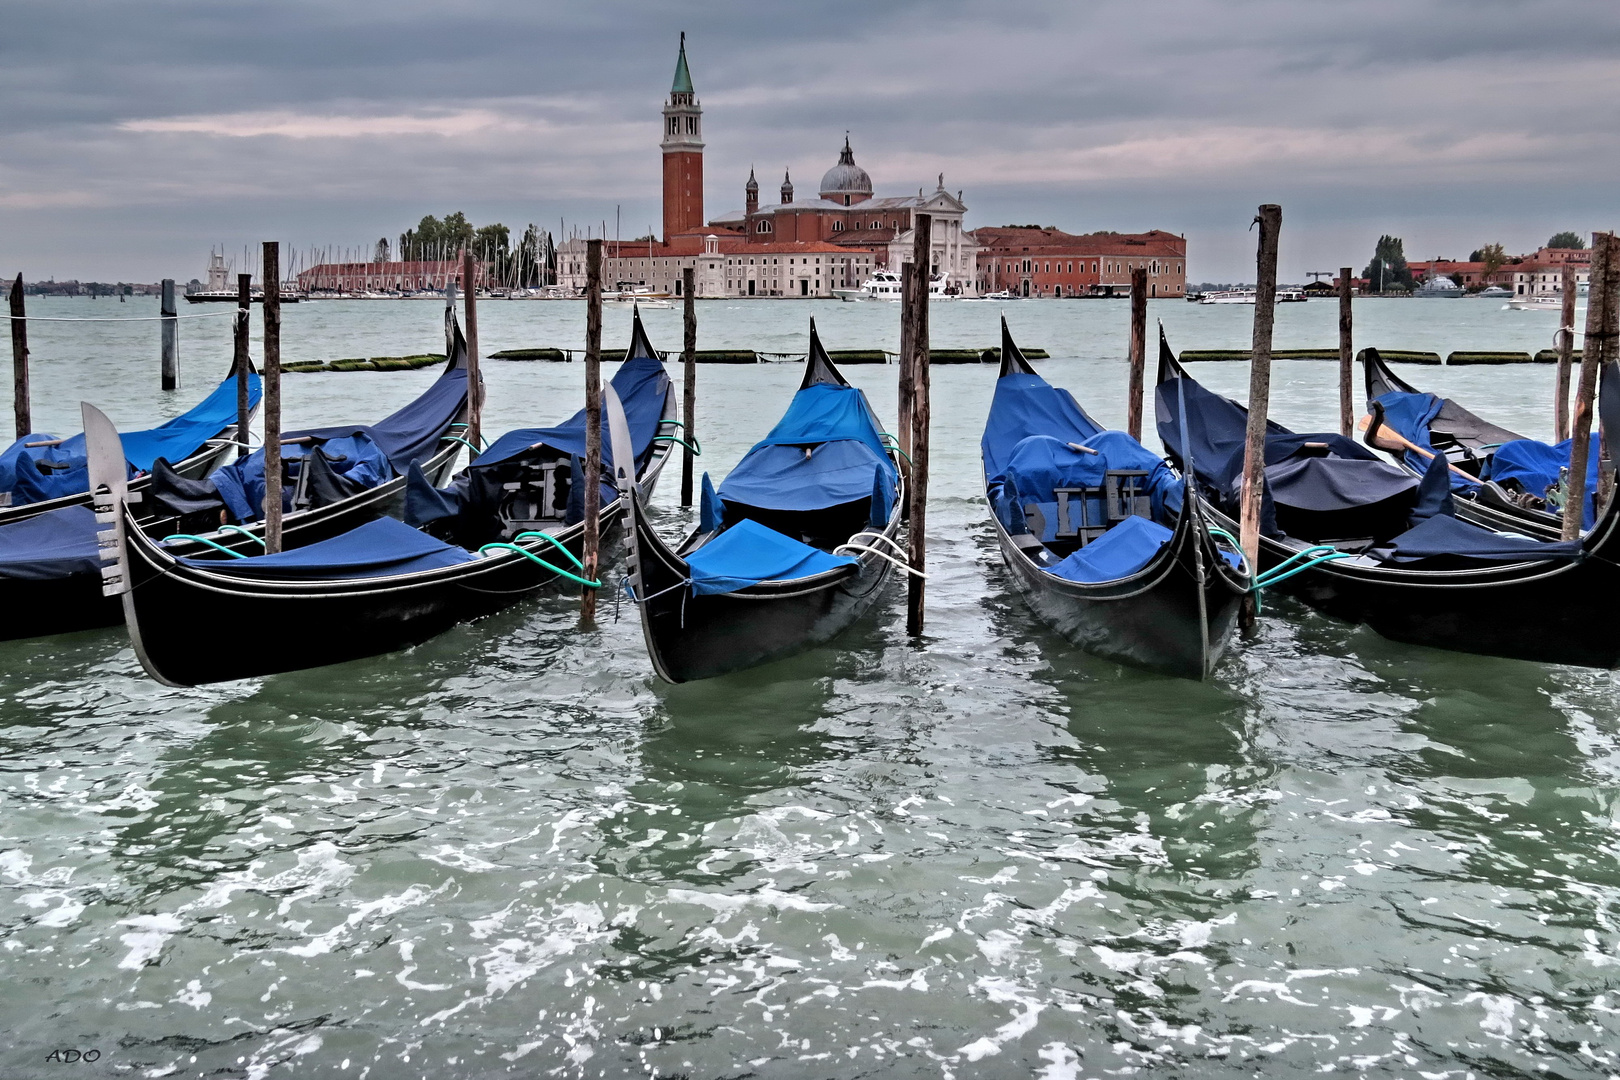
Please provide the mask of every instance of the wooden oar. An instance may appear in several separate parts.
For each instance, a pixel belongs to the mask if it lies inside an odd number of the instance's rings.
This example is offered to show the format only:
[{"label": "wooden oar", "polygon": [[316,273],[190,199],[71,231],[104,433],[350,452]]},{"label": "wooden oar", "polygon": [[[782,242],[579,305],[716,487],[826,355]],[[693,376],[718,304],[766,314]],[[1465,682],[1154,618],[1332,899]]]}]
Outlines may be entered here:
[{"label": "wooden oar", "polygon": [[[1382,445],[1382,440],[1386,438],[1394,442],[1399,448],[1416,452],[1431,460],[1435,458],[1436,454],[1409,441],[1395,431],[1382,425],[1381,418],[1378,425],[1373,425],[1373,418],[1370,414],[1361,418],[1358,424],[1359,429],[1365,432],[1374,427],[1367,439],[1386,451],[1392,447]],[[1471,483],[1477,484],[1481,482],[1479,478],[1452,464],[1447,460],[1448,468]]]}]

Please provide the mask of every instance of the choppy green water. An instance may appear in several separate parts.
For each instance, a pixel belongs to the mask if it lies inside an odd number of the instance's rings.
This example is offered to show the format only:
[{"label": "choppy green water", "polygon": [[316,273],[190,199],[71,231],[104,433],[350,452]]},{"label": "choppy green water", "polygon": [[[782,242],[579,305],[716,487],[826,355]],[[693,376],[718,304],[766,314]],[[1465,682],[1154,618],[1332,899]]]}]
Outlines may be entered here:
[{"label": "choppy green water", "polygon": [[[1099,1077],[1122,1075],[1608,1076],[1620,1071],[1620,902],[1617,693],[1609,674],[1409,649],[1281,601],[1206,686],[1145,676],[1079,655],[1033,620],[1002,571],[978,488],[977,442],[994,371],[936,369],[929,635],[918,645],[904,636],[899,590],[837,646],[723,681],[670,688],[652,678],[631,609],[579,630],[572,597],[531,603],[403,654],[253,682],[176,692],[146,681],[120,631],[0,644],[0,1076],[281,1076]],[[224,319],[184,324],[185,391],[160,402],[153,324],[34,324],[36,427],[74,430],[80,396],[129,423],[178,412],[198,398],[228,357]],[[1054,352],[1043,371],[1112,423],[1123,416],[1123,305],[1024,302],[1007,307],[1020,340]],[[1399,348],[1542,348],[1556,317],[1457,301],[1360,304],[1361,342]],[[812,312],[832,348],[894,342],[894,307],[758,301],[700,306],[700,346],[799,347]],[[441,341],[435,304],[352,303],[287,309],[288,359],[412,352]],[[799,377],[794,367],[702,368],[699,429],[715,479],[776,419]],[[1545,369],[1417,369],[1411,376],[1529,434],[1546,434],[1551,373]],[[412,397],[433,372],[287,376],[289,423],[371,418]],[[580,365],[489,364],[490,431],[564,417],[579,405]],[[484,349],[579,342],[577,304],[481,305]],[[1300,428],[1332,423],[1333,364],[1279,364],[1273,415]],[[1156,303],[1177,347],[1243,345],[1250,312]],[[937,306],[936,344],[994,344],[997,307]],[[1282,308],[1279,347],[1332,343],[1333,304]],[[143,306],[61,301],[30,305],[39,314],[147,314]],[[894,368],[848,371],[892,415]],[[655,342],[678,348],[678,311],[648,313]],[[662,527],[678,534],[685,522],[671,482],[659,494]],[[1200,369],[1211,386],[1243,393],[1245,367]],[[608,341],[624,342],[628,314],[609,313]],[[50,1060],[64,1049],[99,1055],[92,1065]]]}]

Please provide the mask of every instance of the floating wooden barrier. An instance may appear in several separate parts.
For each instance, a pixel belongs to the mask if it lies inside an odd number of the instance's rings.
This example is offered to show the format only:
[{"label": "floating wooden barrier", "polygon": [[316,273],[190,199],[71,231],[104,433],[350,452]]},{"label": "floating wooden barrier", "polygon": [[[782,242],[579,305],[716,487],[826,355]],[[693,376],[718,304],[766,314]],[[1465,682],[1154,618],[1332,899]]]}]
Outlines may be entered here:
[{"label": "floating wooden barrier", "polygon": [[447,358],[442,354],[418,354],[410,356],[341,359],[328,362],[312,361],[293,362],[282,365],[281,371],[306,373],[313,372],[385,371],[410,370],[429,367],[445,362]]},{"label": "floating wooden barrier", "polygon": [[[695,350],[695,363],[752,364],[779,362],[801,363],[806,355],[801,352],[765,352],[749,349]],[[504,350],[487,355],[487,359],[511,361],[571,362],[583,355],[581,350],[543,347]],[[931,362],[937,364],[961,364],[1000,363],[1000,348],[969,348],[965,349],[935,349],[930,352]],[[829,356],[837,366],[859,364],[887,364],[897,354],[881,349],[828,350]],[[287,365],[284,370],[316,371],[323,370],[367,370],[364,360],[333,361],[331,366],[315,363]],[[1044,349],[1030,348],[1022,351],[1026,359],[1049,359],[1050,353]],[[604,346],[604,356],[617,357],[625,350],[621,347]],[[666,351],[659,351],[660,360],[669,360],[672,354]],[[1247,352],[1243,353],[1221,359],[1247,359]],[[338,364],[363,366],[338,368]]]},{"label": "floating wooden barrier", "polygon": [[[1526,363],[1536,362],[1528,352],[1496,351],[1454,351],[1448,355],[1445,362],[1447,366],[1460,365],[1492,365]],[[1548,356],[1548,362],[1556,362],[1557,352],[1546,351]]]},{"label": "floating wooden barrier", "polygon": [[505,350],[489,354],[488,359],[498,360],[523,361],[567,362],[572,358],[567,351],[556,348],[529,348]]},{"label": "floating wooden barrier", "polygon": [[[1559,359],[1559,352],[1555,349],[1542,349],[1535,354],[1532,363],[1557,363]],[[1578,363],[1583,359],[1583,349],[1573,349],[1571,355],[1573,362]]]}]

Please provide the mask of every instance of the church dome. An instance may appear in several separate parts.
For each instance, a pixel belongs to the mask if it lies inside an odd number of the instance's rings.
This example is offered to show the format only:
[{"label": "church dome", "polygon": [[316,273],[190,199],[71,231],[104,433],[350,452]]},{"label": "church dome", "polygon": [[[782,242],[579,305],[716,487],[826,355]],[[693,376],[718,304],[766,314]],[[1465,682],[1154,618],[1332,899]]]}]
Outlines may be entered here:
[{"label": "church dome", "polygon": [[820,183],[819,193],[822,198],[846,203],[871,197],[873,190],[871,178],[865,170],[855,164],[847,135],[846,141],[837,164],[825,173]]}]

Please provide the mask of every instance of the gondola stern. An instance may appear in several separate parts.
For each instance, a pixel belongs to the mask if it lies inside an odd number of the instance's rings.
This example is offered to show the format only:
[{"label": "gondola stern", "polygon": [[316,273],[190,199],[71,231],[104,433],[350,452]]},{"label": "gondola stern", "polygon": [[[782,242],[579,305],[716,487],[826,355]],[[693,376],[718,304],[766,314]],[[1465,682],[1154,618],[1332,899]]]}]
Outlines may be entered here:
[{"label": "gondola stern", "polygon": [[623,359],[627,362],[636,359],[650,359],[662,362],[662,358],[652,344],[643,324],[638,303],[632,308],[632,329],[631,340]]},{"label": "gondola stern", "polygon": [[1186,376],[1187,372],[1181,365],[1168,343],[1166,331],[1161,320],[1159,327],[1159,360],[1155,383],[1162,384]]}]

